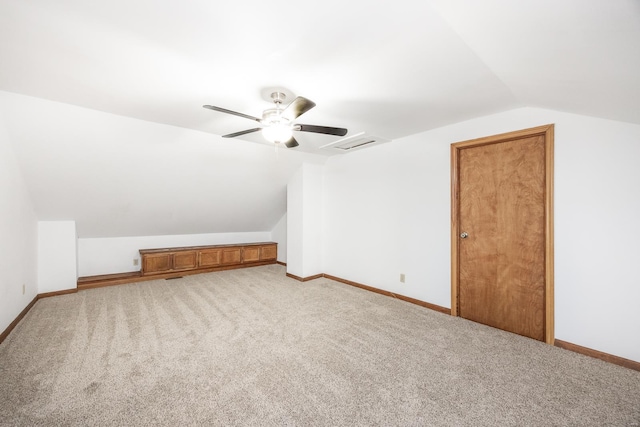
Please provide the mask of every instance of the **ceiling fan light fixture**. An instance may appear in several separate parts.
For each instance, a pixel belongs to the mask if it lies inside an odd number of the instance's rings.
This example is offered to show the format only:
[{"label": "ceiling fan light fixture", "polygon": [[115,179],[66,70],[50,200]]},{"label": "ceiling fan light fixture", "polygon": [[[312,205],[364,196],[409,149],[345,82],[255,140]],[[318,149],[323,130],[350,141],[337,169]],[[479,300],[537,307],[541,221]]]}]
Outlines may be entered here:
[{"label": "ceiling fan light fixture", "polygon": [[289,140],[292,136],[292,130],[290,126],[286,124],[282,123],[274,123],[274,124],[267,126],[262,129],[262,133],[265,138],[270,142],[274,143],[285,142]]},{"label": "ceiling fan light fixture", "polygon": [[294,148],[300,145],[293,136],[293,131],[307,132],[330,135],[341,136],[345,136],[349,131],[344,128],[339,128],[295,123],[295,120],[303,114],[315,107],[315,103],[309,99],[299,96],[297,97],[282,110],[281,105],[286,96],[283,92],[273,92],[271,96],[276,108],[271,108],[263,111],[262,118],[252,116],[223,108],[210,105],[203,105],[203,107],[212,110],[245,118],[260,123],[260,127],[253,128],[238,132],[222,135],[223,138],[231,138],[241,136],[255,132],[261,131],[264,138],[271,143],[282,143],[288,148]]}]

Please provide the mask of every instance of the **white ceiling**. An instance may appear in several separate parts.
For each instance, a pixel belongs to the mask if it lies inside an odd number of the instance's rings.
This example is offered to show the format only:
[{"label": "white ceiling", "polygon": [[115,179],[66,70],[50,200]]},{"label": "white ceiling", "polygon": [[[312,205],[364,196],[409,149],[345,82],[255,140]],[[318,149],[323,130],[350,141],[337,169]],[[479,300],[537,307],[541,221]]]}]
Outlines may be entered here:
[{"label": "white ceiling", "polygon": [[[257,116],[268,106],[268,89],[278,87],[313,100],[318,106],[301,117],[299,122],[349,128],[348,136],[364,132],[391,140],[460,121],[526,105],[640,123],[640,0],[484,0],[397,0],[393,2],[338,1],[296,2],[289,0],[229,2],[160,0],[89,2],[82,0],[0,0],[0,90],[22,94],[137,119],[219,135],[255,127],[252,121],[203,109],[201,105],[210,104]],[[204,218],[194,219],[182,212],[175,217],[190,218],[193,228],[158,224],[143,230],[141,219],[104,231],[77,218],[100,218],[98,211],[85,211],[71,201],[64,209],[52,182],[60,171],[70,167],[41,136],[9,124],[22,143],[17,153],[41,219],[77,219],[81,236],[207,232]],[[249,182],[273,182],[261,195],[279,194],[275,201],[251,209],[275,211],[262,222],[254,218],[245,222],[220,218],[220,232],[268,228],[285,209],[283,194],[288,174],[276,179],[255,166],[245,173]],[[56,133],[86,164],[100,164],[96,157],[102,150],[85,148],[87,133],[42,126],[43,131]],[[291,159],[287,171],[306,158],[303,153],[332,154],[317,148],[338,138],[298,132],[298,154],[280,153],[280,159]],[[122,164],[116,181],[133,182],[139,174],[161,174],[154,167],[137,164],[144,172]],[[178,161],[172,165],[179,188],[193,184],[193,168]],[[113,190],[103,189],[112,206],[135,206],[138,202]],[[26,111],[12,118],[14,123],[47,121]],[[213,146],[195,144],[193,156],[207,159]],[[271,150],[257,133],[245,138],[252,146]],[[212,207],[186,195],[181,199],[211,213]],[[42,173],[40,166],[53,156],[57,163]],[[74,191],[87,192],[90,187],[66,183]],[[234,200],[220,194],[219,202],[234,204]],[[247,184],[235,191],[254,194]],[[211,136],[217,147],[230,147]],[[204,191],[218,191],[201,182]],[[150,213],[141,207],[140,218]],[[244,141],[231,140],[245,148]],[[13,109],[5,105],[5,116]]]}]

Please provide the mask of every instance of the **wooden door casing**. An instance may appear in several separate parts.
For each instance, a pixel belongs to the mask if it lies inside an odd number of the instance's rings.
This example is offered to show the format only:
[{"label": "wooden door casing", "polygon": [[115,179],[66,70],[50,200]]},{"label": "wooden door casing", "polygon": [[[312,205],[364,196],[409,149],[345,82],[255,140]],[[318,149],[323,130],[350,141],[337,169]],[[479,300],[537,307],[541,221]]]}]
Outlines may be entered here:
[{"label": "wooden door casing", "polygon": [[[552,218],[553,184],[553,124],[516,132],[452,144],[452,314],[553,344],[553,222]],[[468,238],[460,239],[461,232],[468,232]]]}]

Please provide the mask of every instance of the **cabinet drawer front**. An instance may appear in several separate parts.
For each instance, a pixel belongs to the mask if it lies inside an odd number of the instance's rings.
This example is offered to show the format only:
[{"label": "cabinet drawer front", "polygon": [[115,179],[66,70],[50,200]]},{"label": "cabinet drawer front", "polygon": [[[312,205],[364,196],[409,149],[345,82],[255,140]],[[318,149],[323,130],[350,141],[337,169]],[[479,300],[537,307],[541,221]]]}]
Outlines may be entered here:
[{"label": "cabinet drawer front", "polygon": [[241,249],[239,248],[234,248],[232,249],[226,249],[222,251],[222,260],[221,264],[240,264],[241,262]]},{"label": "cabinet drawer front", "polygon": [[207,267],[220,265],[222,261],[222,250],[206,250],[204,251],[200,251],[199,256],[199,267]]},{"label": "cabinet drawer front", "polygon": [[186,251],[184,252],[177,252],[173,255],[174,259],[173,265],[173,269],[175,270],[194,269],[197,265],[197,251]]},{"label": "cabinet drawer front", "polygon": [[243,250],[243,254],[242,261],[243,263],[260,261],[259,260],[260,248],[258,247],[245,247]]},{"label": "cabinet drawer front", "polygon": [[171,254],[154,254],[152,255],[144,255],[142,258],[142,263],[143,273],[150,274],[164,272],[171,270]]},{"label": "cabinet drawer front", "polygon": [[277,246],[275,245],[270,245],[266,246],[262,246],[260,249],[260,260],[272,260],[277,258]]}]

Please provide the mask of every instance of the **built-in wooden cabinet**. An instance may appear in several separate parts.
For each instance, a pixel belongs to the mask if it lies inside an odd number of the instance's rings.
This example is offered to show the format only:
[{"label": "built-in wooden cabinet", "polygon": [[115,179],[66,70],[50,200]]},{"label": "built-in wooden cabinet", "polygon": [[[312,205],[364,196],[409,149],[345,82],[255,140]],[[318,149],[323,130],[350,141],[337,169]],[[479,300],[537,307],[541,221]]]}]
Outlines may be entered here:
[{"label": "built-in wooden cabinet", "polygon": [[261,261],[268,260],[276,260],[277,258],[277,247],[276,243],[271,245],[264,245],[260,246],[260,259]]},{"label": "built-in wooden cabinet", "polygon": [[170,275],[174,273],[192,273],[213,271],[233,268],[237,268],[275,263],[277,258],[277,244],[272,242],[260,243],[190,247],[153,249],[144,249],[139,251],[142,258],[141,275]]},{"label": "built-in wooden cabinet", "polygon": [[142,270],[143,272],[147,271],[162,272],[170,271],[172,268],[172,254],[167,254],[162,253],[158,254],[150,254],[143,256],[142,261]]},{"label": "built-in wooden cabinet", "polygon": [[199,255],[198,266],[204,268],[209,267],[213,267],[221,265],[222,259],[222,249],[205,249],[199,251]]},{"label": "built-in wooden cabinet", "polygon": [[173,254],[173,270],[181,270],[192,269],[197,267],[197,259],[198,255],[196,251],[180,251]]},{"label": "built-in wooden cabinet", "polygon": [[231,248],[223,249],[222,254],[222,264],[227,265],[240,264],[241,262],[242,247],[238,247],[236,248]]},{"label": "built-in wooden cabinet", "polygon": [[193,250],[179,251],[171,251],[146,254],[142,256],[142,270],[143,274],[146,272],[160,273],[193,269],[197,267],[197,252]]},{"label": "built-in wooden cabinet", "polygon": [[243,248],[242,257],[242,262],[245,263],[256,262],[260,260],[260,247],[256,246],[252,247]]}]

